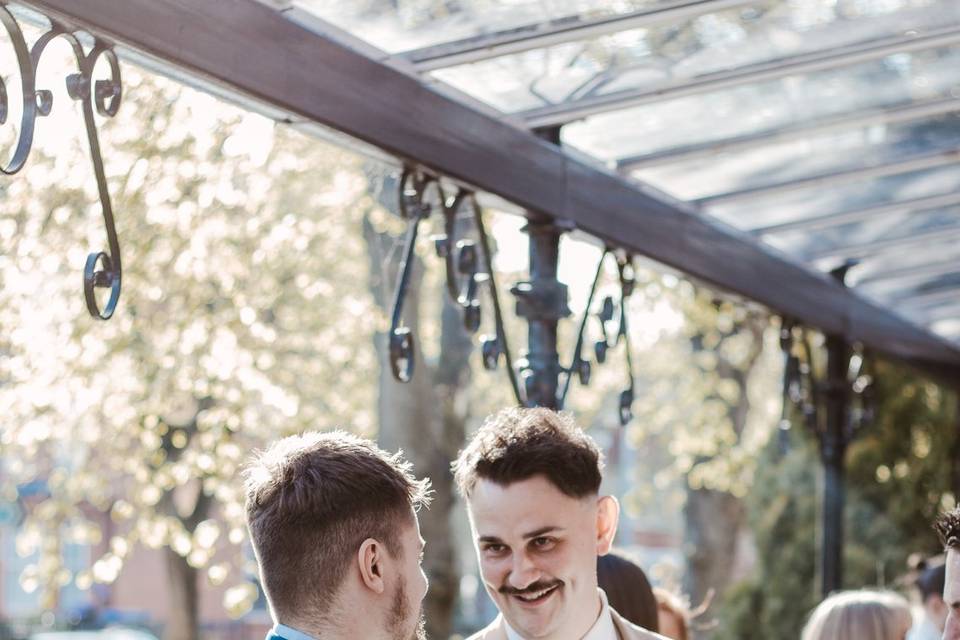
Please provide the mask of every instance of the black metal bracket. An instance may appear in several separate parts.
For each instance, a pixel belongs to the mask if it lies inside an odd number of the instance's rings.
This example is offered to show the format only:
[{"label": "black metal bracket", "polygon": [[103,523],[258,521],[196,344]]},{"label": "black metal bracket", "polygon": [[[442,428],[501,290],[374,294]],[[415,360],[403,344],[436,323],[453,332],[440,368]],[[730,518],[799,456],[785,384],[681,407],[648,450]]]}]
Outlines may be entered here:
[{"label": "black metal bracket", "polygon": [[[471,333],[478,331],[482,323],[481,292],[484,287],[489,288],[494,312],[495,334],[480,336],[483,367],[489,370],[497,370],[501,356],[506,359],[508,375],[518,403],[524,404],[503,325],[502,311],[492,268],[492,255],[481,209],[473,192],[460,188],[452,198],[448,198],[437,176],[407,165],[402,172],[399,189],[399,208],[401,216],[408,221],[403,256],[398,275],[392,309],[389,343],[389,358],[393,377],[404,384],[412,379],[415,367],[415,339],[409,327],[403,325],[403,309],[408,290],[420,223],[429,218],[434,208],[427,196],[432,188],[444,219],[444,233],[432,237],[435,252],[444,262],[447,294],[461,309],[465,329]],[[456,239],[458,214],[467,201],[473,209],[473,221],[479,240]]]},{"label": "black metal bracket", "polygon": [[[88,254],[83,275],[84,298],[88,312],[95,318],[106,320],[113,316],[120,296],[122,273],[120,250],[97,131],[94,110],[102,117],[114,117],[118,111],[122,95],[122,84],[118,59],[114,51],[100,40],[96,40],[90,52],[86,53],[77,36],[58,23],[51,21],[51,27],[29,50],[21,29],[5,3],[0,3],[0,20],[12,43],[19,67],[23,107],[18,139],[11,159],[0,171],[7,175],[14,175],[24,167],[32,148],[37,118],[50,115],[53,105],[53,93],[49,90],[36,88],[36,71],[46,48],[55,38],[62,38],[70,43],[79,71],[67,76],[66,85],[69,97],[82,104],[84,121],[94,170],[108,243],[108,251],[98,251]],[[5,123],[9,112],[8,95],[5,84],[0,79],[0,124]],[[94,81],[94,71],[101,58],[108,63],[110,74],[108,79]],[[96,288],[108,288],[110,292],[105,306],[101,309],[95,295]]]},{"label": "black metal bracket", "polygon": [[[628,254],[616,256],[620,289],[620,298],[617,304],[612,296],[606,296],[602,301],[600,310],[594,314],[590,312],[607,255],[612,253],[611,249],[605,248],[599,260],[580,324],[576,343],[570,366],[564,370],[565,376],[563,388],[560,394],[559,406],[563,408],[573,377],[577,376],[582,386],[589,386],[592,366],[589,360],[583,356],[583,345],[585,340],[588,321],[592,316],[597,318],[602,338],[594,343],[594,356],[597,364],[607,363],[608,351],[623,341],[627,379],[627,386],[619,395],[619,416],[621,425],[625,426],[633,418],[632,407],[635,396],[635,379],[626,308],[627,302],[635,289],[635,275],[632,256]],[[618,315],[618,327],[612,338],[607,327]]]},{"label": "black metal bracket", "polygon": [[[847,362],[847,371],[843,379],[831,380],[826,378],[818,379],[813,369],[813,352],[807,330],[797,326],[791,319],[781,319],[780,345],[784,355],[783,402],[779,424],[782,446],[786,447],[787,435],[791,427],[790,406],[795,407],[800,413],[806,426],[817,438],[824,456],[832,457],[838,455],[865,429],[873,422],[875,415],[875,399],[873,377],[870,371],[870,358],[858,349],[852,349]],[[843,430],[840,434],[840,442],[833,442],[825,428],[823,414],[830,402],[839,396],[845,396],[846,411]]]}]

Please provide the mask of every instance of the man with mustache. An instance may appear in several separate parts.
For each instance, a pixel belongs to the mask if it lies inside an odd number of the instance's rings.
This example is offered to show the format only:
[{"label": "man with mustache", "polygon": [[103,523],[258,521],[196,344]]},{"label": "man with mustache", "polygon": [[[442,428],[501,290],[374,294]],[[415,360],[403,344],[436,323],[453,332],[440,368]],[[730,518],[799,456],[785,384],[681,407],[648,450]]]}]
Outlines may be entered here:
[{"label": "man with mustache", "polygon": [[247,526],[259,566],[261,582],[275,623],[266,640],[425,640],[421,606],[428,583],[420,565],[424,544],[420,536],[416,508],[428,502],[429,482],[416,480],[399,454],[390,456],[371,442],[339,431],[328,433],[311,432],[282,439],[255,457],[245,470]]},{"label": "man with mustache", "polygon": [[947,608],[947,615],[941,640],[960,640],[960,508],[956,508],[951,511],[943,514],[936,521],[934,527],[945,549],[946,554],[945,567],[945,580],[943,594],[943,600]]},{"label": "man with mustache", "polygon": [[496,620],[469,640],[663,640],[660,636],[631,624],[609,607],[605,594],[597,587],[597,558],[610,550],[618,522],[619,505],[613,496],[599,496],[603,460],[597,445],[566,416],[546,409],[507,409],[489,417],[452,464],[459,490],[466,502],[484,584],[501,613]]}]

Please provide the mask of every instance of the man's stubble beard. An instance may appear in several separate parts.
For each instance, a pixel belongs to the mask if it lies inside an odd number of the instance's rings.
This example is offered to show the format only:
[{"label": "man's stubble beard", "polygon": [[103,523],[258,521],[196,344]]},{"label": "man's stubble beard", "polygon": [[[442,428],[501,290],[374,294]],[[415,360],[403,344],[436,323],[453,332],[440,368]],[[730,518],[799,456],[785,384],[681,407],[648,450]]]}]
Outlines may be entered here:
[{"label": "man's stubble beard", "polygon": [[[401,576],[392,604],[388,624],[388,632],[397,640],[427,640],[425,628],[425,620],[422,605],[415,615],[411,612],[406,593],[406,581]],[[412,614],[417,616],[417,621],[412,635],[406,636],[405,629]]]}]

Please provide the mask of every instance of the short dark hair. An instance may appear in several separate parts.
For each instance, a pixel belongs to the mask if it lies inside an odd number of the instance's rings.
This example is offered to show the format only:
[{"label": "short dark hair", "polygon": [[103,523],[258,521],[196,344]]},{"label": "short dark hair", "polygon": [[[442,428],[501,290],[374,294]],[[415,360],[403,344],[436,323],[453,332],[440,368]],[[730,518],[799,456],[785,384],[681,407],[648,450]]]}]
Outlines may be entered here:
[{"label": "short dark hair", "polygon": [[634,624],[654,632],[658,632],[658,604],[652,587],[643,569],[626,555],[616,550],[605,555],[598,557],[597,570],[598,585],[606,594],[610,607],[623,617]]},{"label": "short dark hair", "polygon": [[942,599],[945,585],[945,564],[941,561],[935,561],[933,562],[927,561],[924,566],[919,568],[919,574],[916,580],[916,586],[921,596],[921,601],[926,602],[931,596],[936,596]]},{"label": "short dark hair", "polygon": [[951,549],[960,551],[960,507],[941,515],[935,522],[934,527],[945,549],[949,550]]},{"label": "short dark hair", "polygon": [[350,559],[364,539],[373,538],[383,543],[391,555],[398,556],[402,550],[399,533],[412,517],[409,511],[429,502],[429,480],[415,480],[400,453],[391,456],[369,441],[341,431],[323,433],[311,432],[282,439],[256,455],[244,470],[246,497],[246,514],[251,540],[259,562],[261,583],[278,620],[322,620],[328,613],[345,575]]},{"label": "short dark hair", "polygon": [[603,458],[595,442],[578,427],[570,415],[542,408],[510,408],[498,412],[488,417],[452,465],[459,492],[468,498],[479,479],[486,479],[501,485],[506,485],[542,474],[559,490],[570,497],[581,498],[598,493],[602,479]]}]

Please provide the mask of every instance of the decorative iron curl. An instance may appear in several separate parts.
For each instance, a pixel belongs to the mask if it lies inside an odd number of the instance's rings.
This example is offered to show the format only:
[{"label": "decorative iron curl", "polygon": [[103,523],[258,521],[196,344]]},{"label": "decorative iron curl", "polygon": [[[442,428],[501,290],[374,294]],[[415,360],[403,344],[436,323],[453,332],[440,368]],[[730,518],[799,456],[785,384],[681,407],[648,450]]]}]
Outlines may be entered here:
[{"label": "decorative iron curl", "polygon": [[415,370],[415,339],[409,327],[402,325],[403,308],[408,291],[410,275],[413,267],[413,260],[420,223],[430,215],[431,207],[423,198],[426,188],[435,180],[409,167],[404,167],[399,186],[399,210],[402,217],[409,221],[402,258],[395,290],[389,339],[389,359],[392,373],[395,379],[404,383],[411,381]]},{"label": "decorative iron curl", "polygon": [[[780,345],[784,354],[783,399],[779,428],[782,451],[788,450],[788,434],[791,427],[790,412],[791,406],[799,412],[806,428],[821,441],[826,436],[822,413],[826,394],[838,391],[830,388],[830,381],[817,378],[813,363],[813,351],[807,329],[796,325],[791,319],[785,318],[781,320]],[[870,364],[873,360],[859,350],[853,350],[848,361],[847,374],[844,384],[851,395],[844,427],[843,437],[848,443],[874,421],[876,404],[873,377]]]},{"label": "decorative iron curl", "polygon": [[[612,296],[606,296],[602,302],[600,311],[595,314],[599,322],[602,338],[594,343],[594,354],[597,364],[604,364],[607,360],[608,350],[617,346],[623,339],[627,380],[627,387],[620,393],[618,406],[620,423],[624,427],[633,418],[632,407],[635,396],[635,379],[626,308],[627,302],[635,287],[635,277],[632,254],[616,255],[620,289],[619,312]],[[605,260],[612,250],[607,246],[601,255],[589,293],[579,330],[570,367],[564,369],[565,377],[564,384],[557,404],[562,410],[574,374],[578,377],[581,385],[588,386],[590,381],[592,369],[590,361],[583,356],[583,346],[591,308]],[[607,324],[612,321],[619,314],[617,330],[612,338],[608,335]]]},{"label": "decorative iron curl", "polygon": [[[495,334],[481,336],[481,354],[484,367],[489,370],[497,369],[502,355],[506,360],[508,374],[517,402],[524,404],[513,366],[511,355],[503,325],[502,312],[495,280],[492,275],[492,256],[481,210],[472,191],[460,188],[452,198],[448,198],[438,178],[419,169],[406,166],[402,172],[399,188],[399,207],[401,216],[409,221],[400,268],[397,279],[392,310],[389,343],[389,357],[392,374],[397,381],[405,383],[412,379],[415,368],[415,339],[408,327],[403,325],[403,309],[407,294],[420,223],[430,217],[434,207],[427,199],[428,190],[433,189],[444,217],[444,234],[432,236],[436,254],[444,261],[447,293],[463,312],[464,329],[474,334],[481,325],[480,293],[484,284],[490,288],[494,312]],[[477,242],[468,239],[456,240],[457,217],[463,204],[468,201],[472,204],[474,222],[479,238],[479,252]]]},{"label": "decorative iron curl", "polygon": [[[89,254],[84,268],[83,285],[86,306],[92,317],[107,321],[113,314],[120,296],[122,273],[120,251],[98,137],[94,112],[108,118],[115,116],[119,108],[122,95],[122,83],[118,59],[114,51],[100,40],[96,40],[90,52],[86,53],[77,36],[56,22],[29,49],[18,23],[5,4],[0,3],[0,20],[9,37],[16,55],[19,68],[23,107],[18,139],[12,156],[0,172],[12,176],[24,168],[32,148],[37,118],[48,116],[53,109],[53,94],[49,89],[37,89],[36,71],[47,46],[57,38],[63,38],[70,46],[79,69],[65,78],[69,98],[82,103],[84,120],[108,242],[108,251],[96,251]],[[5,84],[0,78],[0,125],[5,123],[9,113],[9,93]],[[101,58],[106,60],[110,69],[110,79],[93,81],[93,73]],[[95,288],[110,288],[107,304],[101,310],[95,296]]]}]

